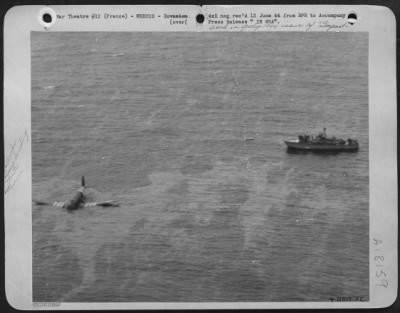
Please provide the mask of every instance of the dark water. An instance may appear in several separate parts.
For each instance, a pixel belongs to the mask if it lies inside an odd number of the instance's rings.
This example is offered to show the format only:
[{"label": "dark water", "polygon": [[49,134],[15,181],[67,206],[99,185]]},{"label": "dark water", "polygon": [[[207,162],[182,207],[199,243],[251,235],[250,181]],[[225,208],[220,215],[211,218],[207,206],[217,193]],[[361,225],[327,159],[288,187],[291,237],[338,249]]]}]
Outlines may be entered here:
[{"label": "dark water", "polygon": [[[366,33],[39,33],[32,33],[32,102],[33,198],[47,201],[68,200],[79,186],[80,175],[84,175],[90,188],[87,194],[96,201],[115,199],[123,204],[118,208],[88,208],[71,213],[48,206],[33,208],[33,301],[328,301],[331,296],[368,296],[368,209],[368,39]],[[288,154],[283,141],[302,132],[318,132],[325,126],[329,134],[344,138],[356,137],[361,145],[359,153],[325,154]]]}]

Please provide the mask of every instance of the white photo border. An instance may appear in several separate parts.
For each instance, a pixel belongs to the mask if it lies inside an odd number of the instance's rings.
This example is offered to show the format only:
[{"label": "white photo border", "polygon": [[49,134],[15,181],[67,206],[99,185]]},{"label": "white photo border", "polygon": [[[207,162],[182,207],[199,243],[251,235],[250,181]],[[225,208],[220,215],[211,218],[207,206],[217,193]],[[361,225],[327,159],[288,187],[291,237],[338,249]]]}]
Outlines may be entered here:
[{"label": "white photo border", "polygon": [[[11,8],[5,16],[4,29],[4,126],[5,160],[10,150],[11,145],[22,138],[27,144],[21,143],[21,154],[18,162],[19,178],[5,194],[5,278],[7,299],[13,307],[24,310],[37,309],[41,310],[76,309],[244,309],[286,308],[375,308],[391,306],[397,296],[397,230],[397,185],[396,70],[396,41],[395,34],[396,24],[394,14],[387,7],[350,5],[272,6],[161,6],[19,6]],[[350,27],[340,27],[337,20],[325,17],[334,27],[328,31],[349,32],[368,32],[369,36],[369,149],[370,259],[370,301],[350,302],[281,302],[165,303],[161,302],[153,303],[32,303],[32,174],[31,127],[31,53],[30,38],[31,32],[100,31],[106,32],[167,31],[197,32],[202,31],[327,31],[323,26],[310,26],[303,19],[294,28],[240,28],[212,29],[212,25],[196,23],[196,14],[203,14],[207,18],[208,14],[218,12],[240,12],[251,10],[257,12],[265,10],[297,14],[304,11],[334,13],[357,13],[357,18]],[[94,12],[119,14],[142,13],[188,14],[187,24],[170,24],[168,20],[112,20],[104,21],[59,19],[56,15],[79,14],[90,14]],[[53,15],[51,22],[42,22],[43,13]],[[383,267],[377,265],[384,259]]]}]

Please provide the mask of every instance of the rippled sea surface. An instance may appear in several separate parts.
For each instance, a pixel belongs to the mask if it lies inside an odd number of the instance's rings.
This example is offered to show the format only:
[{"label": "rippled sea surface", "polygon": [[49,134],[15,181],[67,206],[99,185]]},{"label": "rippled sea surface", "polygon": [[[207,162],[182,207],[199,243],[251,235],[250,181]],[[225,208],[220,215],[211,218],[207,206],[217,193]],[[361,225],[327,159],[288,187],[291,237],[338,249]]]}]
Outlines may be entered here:
[{"label": "rippled sea surface", "polygon": [[[120,301],[328,301],[332,297],[369,295],[368,241],[369,223],[368,128],[368,38],[366,33],[93,33],[32,33],[32,118],[33,198],[49,202],[67,200],[73,196],[84,174],[89,187],[88,198],[97,201],[113,199],[121,203],[121,207],[111,208],[92,207],[72,212],[49,206],[33,206],[33,301],[97,302]],[[359,153],[323,154],[288,154],[283,141],[304,132],[318,133],[324,126],[330,136],[357,138],[361,147]]]}]

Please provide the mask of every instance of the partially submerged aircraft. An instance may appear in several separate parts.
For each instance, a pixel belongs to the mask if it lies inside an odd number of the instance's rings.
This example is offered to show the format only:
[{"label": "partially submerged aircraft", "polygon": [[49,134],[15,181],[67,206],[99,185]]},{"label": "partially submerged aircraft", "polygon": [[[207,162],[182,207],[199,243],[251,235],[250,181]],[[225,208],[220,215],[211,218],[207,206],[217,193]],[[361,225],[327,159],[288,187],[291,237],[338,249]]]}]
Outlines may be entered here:
[{"label": "partially submerged aircraft", "polygon": [[49,203],[41,201],[32,201],[37,205],[51,205],[55,207],[60,207],[64,208],[68,210],[76,210],[82,207],[90,207],[94,206],[109,207],[117,207],[120,205],[116,202],[111,200],[102,202],[86,202],[86,197],[84,193],[85,189],[86,189],[85,180],[84,176],[82,176],[81,181],[81,187],[77,191],[74,197],[70,200],[63,202],[59,202]]}]

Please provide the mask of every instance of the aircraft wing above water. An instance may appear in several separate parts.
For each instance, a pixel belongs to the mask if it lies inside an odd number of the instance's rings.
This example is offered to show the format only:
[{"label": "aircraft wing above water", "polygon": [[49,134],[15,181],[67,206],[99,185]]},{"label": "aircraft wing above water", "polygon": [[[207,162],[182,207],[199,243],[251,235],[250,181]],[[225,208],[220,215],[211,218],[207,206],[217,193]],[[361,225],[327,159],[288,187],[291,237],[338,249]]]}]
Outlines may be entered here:
[{"label": "aircraft wing above water", "polygon": [[87,202],[85,192],[86,188],[85,179],[82,175],[81,182],[81,186],[78,190],[75,195],[71,200],[62,202],[58,201],[51,203],[46,202],[42,201],[38,201],[34,200],[33,202],[37,205],[51,205],[55,207],[61,207],[65,208],[69,210],[74,210],[78,209],[82,207],[91,207],[95,206],[106,207],[117,207],[119,206],[118,202],[111,200],[100,202]]},{"label": "aircraft wing above water", "polygon": [[[111,200],[107,200],[109,201],[97,202],[86,202],[82,204],[82,207],[92,207],[96,206],[105,207],[119,207],[119,203],[115,201]],[[64,206],[66,202],[58,201],[52,203],[43,201],[33,200],[33,203],[37,205],[50,205],[54,207],[62,207]]]}]

